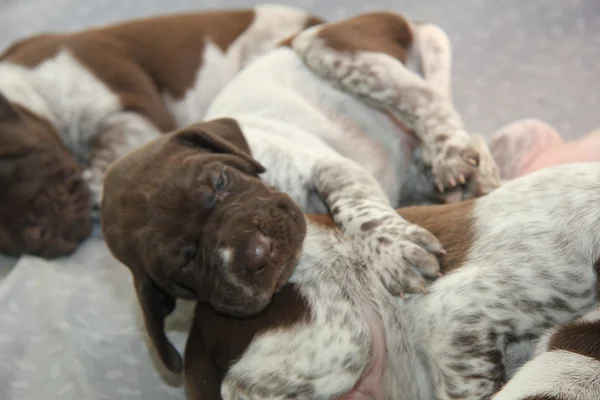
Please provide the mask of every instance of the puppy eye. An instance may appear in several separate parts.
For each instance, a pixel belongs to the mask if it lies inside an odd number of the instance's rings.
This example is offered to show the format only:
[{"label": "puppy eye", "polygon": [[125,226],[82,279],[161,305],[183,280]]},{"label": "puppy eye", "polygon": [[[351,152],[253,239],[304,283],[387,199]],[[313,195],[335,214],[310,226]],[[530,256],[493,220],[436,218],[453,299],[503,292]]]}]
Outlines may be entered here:
[{"label": "puppy eye", "polygon": [[214,177],[213,176],[212,182],[213,188],[216,192],[217,191],[224,189],[228,185],[229,181],[229,180],[226,173],[225,172],[225,168],[223,168],[219,174]]}]

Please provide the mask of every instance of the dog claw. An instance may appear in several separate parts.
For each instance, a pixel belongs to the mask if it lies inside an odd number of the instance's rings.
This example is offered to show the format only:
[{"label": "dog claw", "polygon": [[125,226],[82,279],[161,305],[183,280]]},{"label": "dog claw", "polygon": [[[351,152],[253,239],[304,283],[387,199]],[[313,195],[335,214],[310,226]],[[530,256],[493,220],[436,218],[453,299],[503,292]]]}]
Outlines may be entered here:
[{"label": "dog claw", "polygon": [[455,187],[456,185],[456,180],[454,178],[450,177],[449,182],[452,187]]},{"label": "dog claw", "polygon": [[438,189],[442,194],[444,191],[444,186],[438,181],[436,181],[436,184]]},{"label": "dog claw", "polygon": [[460,174],[462,175],[459,175],[458,179],[461,184],[465,184],[466,180],[464,176],[465,175]]},{"label": "dog claw", "polygon": [[428,290],[425,287],[421,286],[418,289],[418,291],[425,295],[429,294]]},{"label": "dog claw", "polygon": [[470,158],[466,161],[468,161],[468,163],[474,166],[477,166],[478,165],[478,161],[476,159]]}]

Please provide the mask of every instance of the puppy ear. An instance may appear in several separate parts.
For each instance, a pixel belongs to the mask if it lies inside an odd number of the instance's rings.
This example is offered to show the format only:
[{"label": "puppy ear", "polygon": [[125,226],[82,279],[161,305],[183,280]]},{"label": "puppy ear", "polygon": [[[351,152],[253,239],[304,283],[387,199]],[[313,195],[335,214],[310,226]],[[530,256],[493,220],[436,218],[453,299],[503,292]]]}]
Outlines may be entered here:
[{"label": "puppy ear", "polygon": [[176,133],[175,138],[181,145],[212,151],[216,153],[223,153],[235,155],[250,165],[251,169],[254,174],[259,174],[266,171],[265,167],[251,156],[249,147],[239,126],[236,121],[230,118],[223,118],[192,125]]},{"label": "puppy ear", "polygon": [[157,286],[148,275],[142,273],[142,277],[134,275],[135,286],[139,302],[142,308],[145,324],[147,330],[151,341],[160,359],[167,369],[174,373],[180,373],[182,370],[182,358],[178,351],[167,337],[164,329],[165,319],[175,309],[175,299]]},{"label": "puppy ear", "polygon": [[19,115],[14,107],[4,95],[0,92],[0,121],[6,121],[19,119]]}]

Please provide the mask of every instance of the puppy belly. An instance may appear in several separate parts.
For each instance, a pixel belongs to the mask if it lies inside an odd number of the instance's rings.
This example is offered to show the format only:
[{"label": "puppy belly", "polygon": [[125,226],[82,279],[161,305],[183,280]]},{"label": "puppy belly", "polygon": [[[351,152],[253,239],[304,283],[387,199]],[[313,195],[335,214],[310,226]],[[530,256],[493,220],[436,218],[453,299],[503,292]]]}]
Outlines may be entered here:
[{"label": "puppy belly", "polygon": [[369,310],[362,306],[360,311],[369,328],[372,338],[372,354],[370,364],[359,381],[355,386],[352,391],[340,397],[339,400],[386,400],[383,388],[383,377],[386,364],[386,350],[385,339],[381,319],[375,310]]}]

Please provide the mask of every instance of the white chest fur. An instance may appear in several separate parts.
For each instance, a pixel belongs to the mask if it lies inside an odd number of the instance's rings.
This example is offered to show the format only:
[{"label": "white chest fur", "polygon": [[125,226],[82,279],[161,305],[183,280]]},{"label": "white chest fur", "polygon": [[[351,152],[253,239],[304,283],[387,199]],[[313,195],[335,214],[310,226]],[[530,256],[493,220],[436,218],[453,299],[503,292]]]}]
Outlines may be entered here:
[{"label": "white chest fur", "polygon": [[242,34],[224,51],[214,44],[210,38],[205,38],[205,44],[202,57],[203,61],[197,72],[195,82],[182,99],[175,99],[168,94],[162,95],[165,103],[174,116],[178,126],[182,127],[203,120],[210,103],[214,98],[234,77],[240,70],[251,62],[274,48],[277,43],[301,30],[305,20],[309,14],[302,10],[292,7],[270,4],[255,7],[255,16],[254,20],[247,30]]},{"label": "white chest fur", "polygon": [[102,120],[121,109],[120,101],[116,95],[84,66],[68,50],[63,50],[53,57],[32,68],[6,63],[0,64],[0,90],[10,101],[27,108],[53,123],[67,146],[78,156],[83,157]]}]

